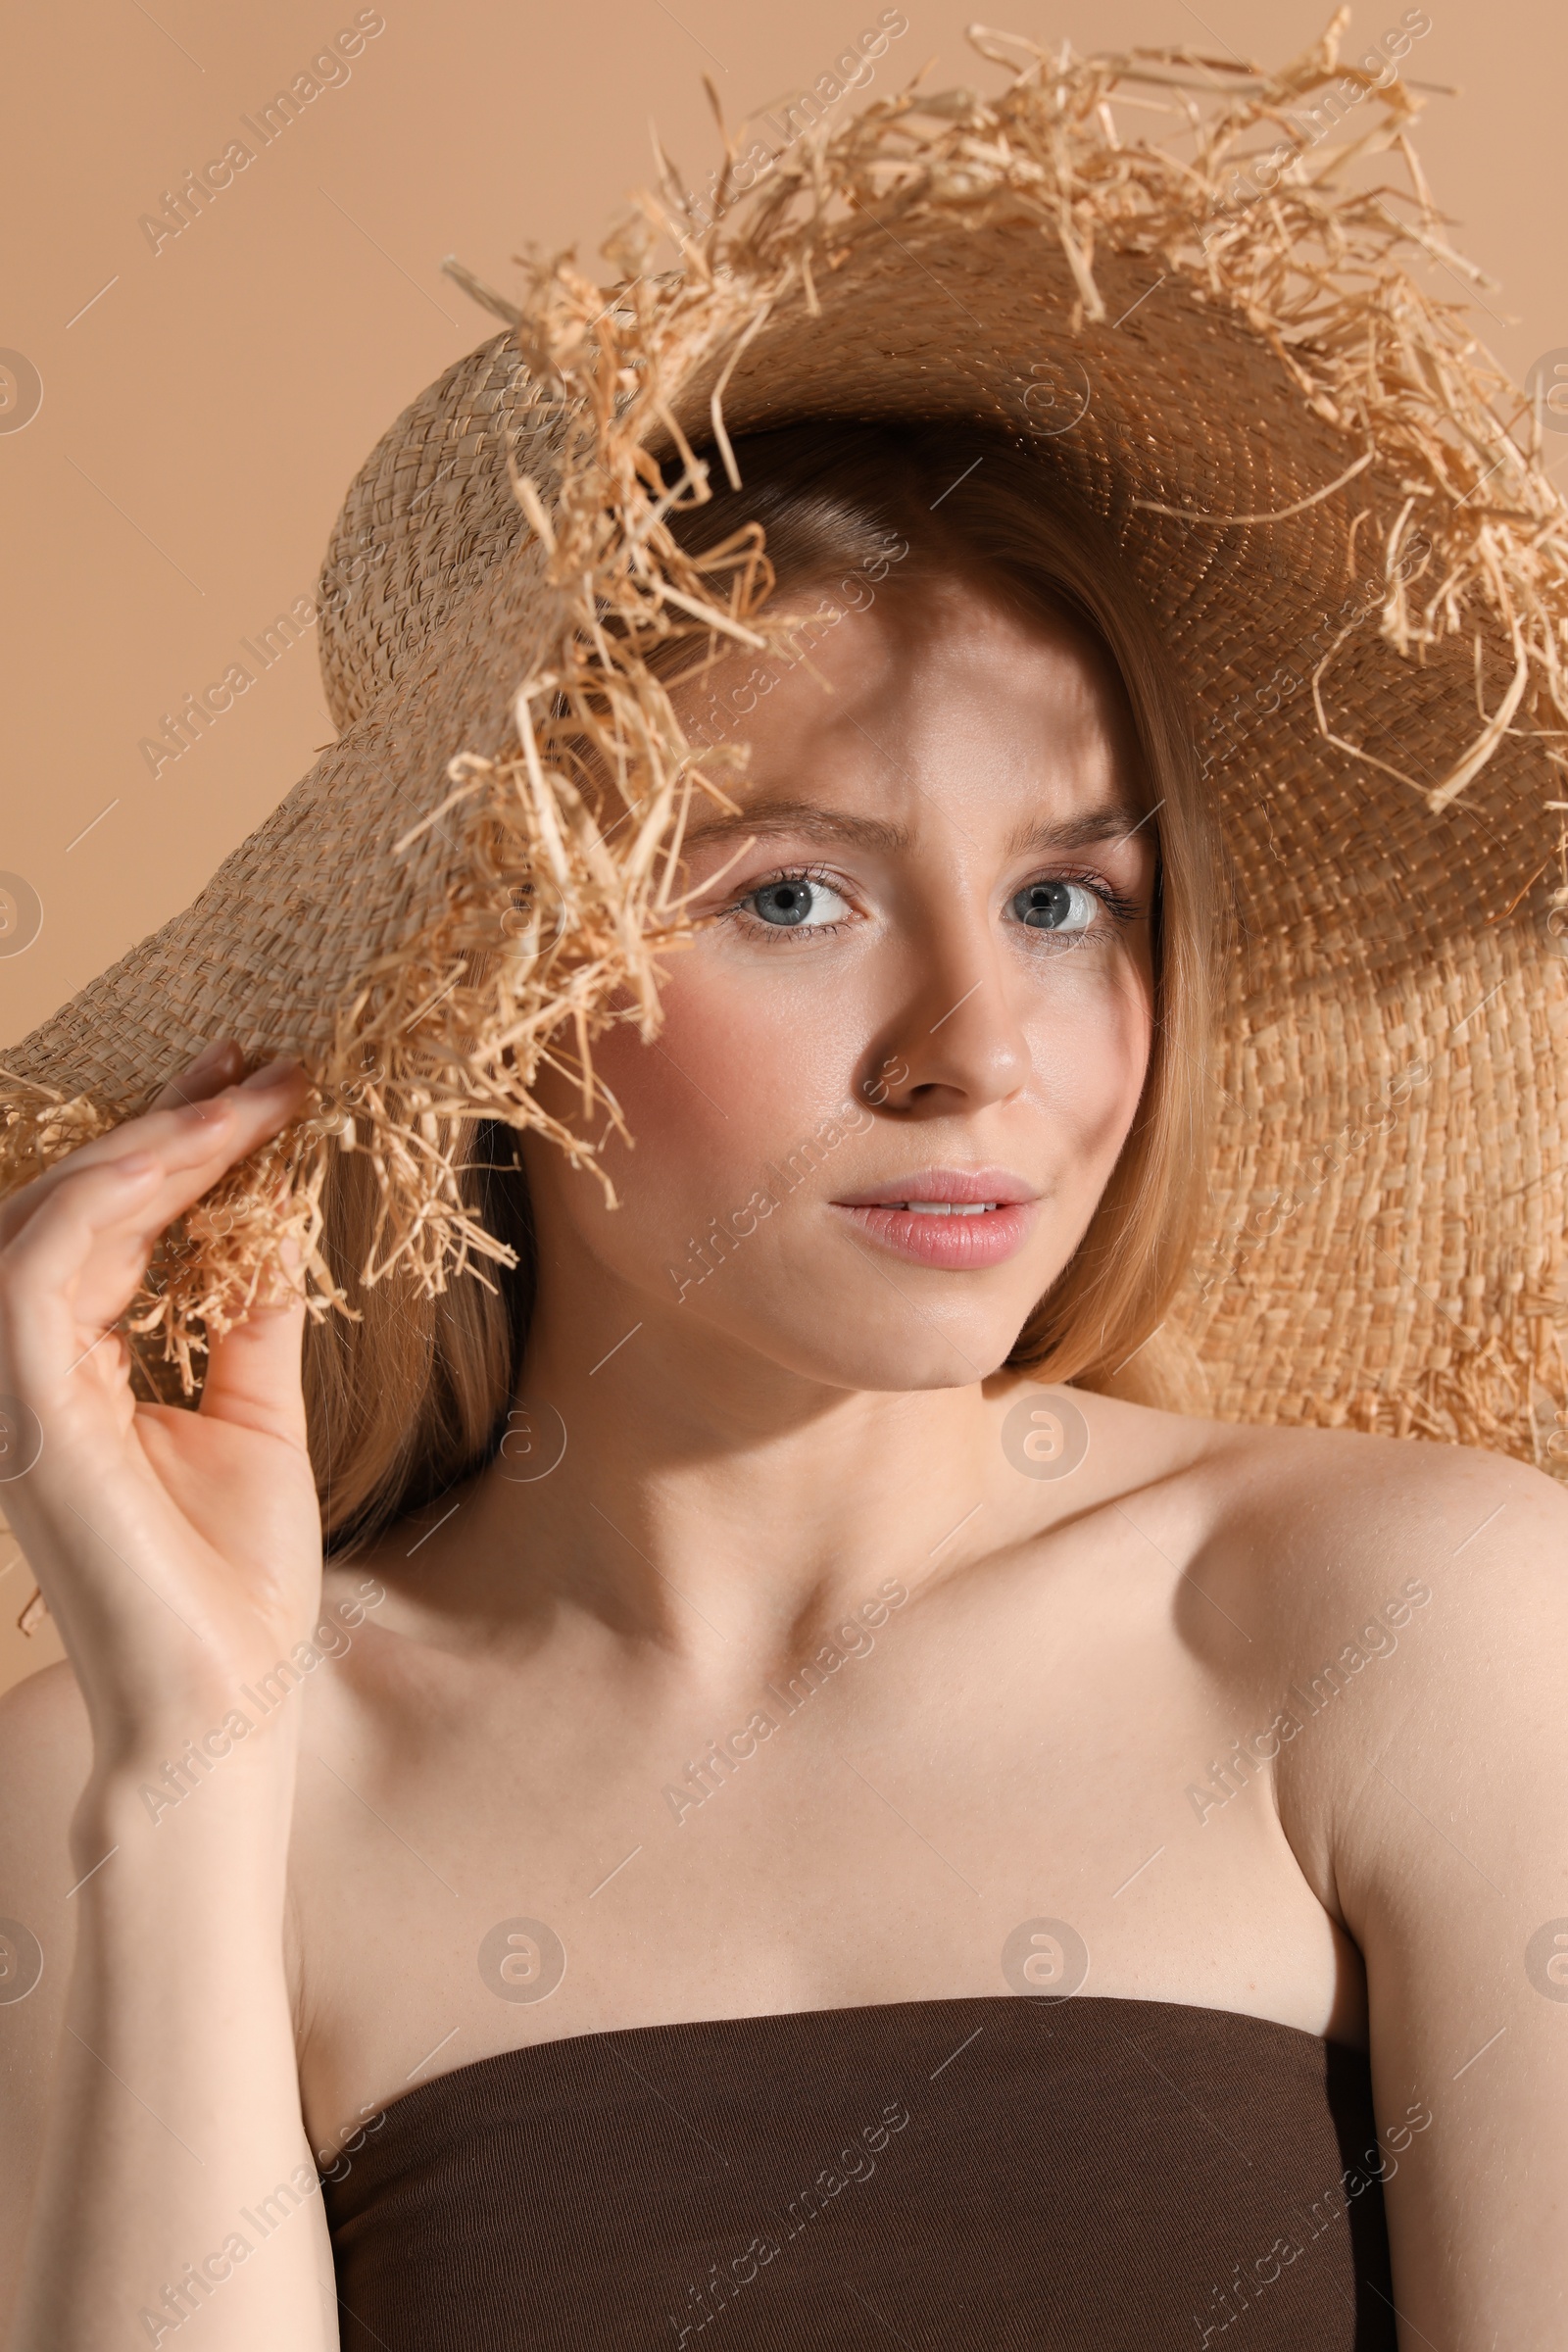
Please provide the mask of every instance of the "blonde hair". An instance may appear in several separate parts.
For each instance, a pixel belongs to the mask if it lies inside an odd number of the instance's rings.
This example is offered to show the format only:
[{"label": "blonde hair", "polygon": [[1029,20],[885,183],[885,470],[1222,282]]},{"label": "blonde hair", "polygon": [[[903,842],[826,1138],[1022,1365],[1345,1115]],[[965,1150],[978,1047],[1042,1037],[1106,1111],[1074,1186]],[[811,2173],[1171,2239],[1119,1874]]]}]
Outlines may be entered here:
[{"label": "blonde hair", "polygon": [[[1070,627],[1107,680],[1128,720],[1159,854],[1153,927],[1154,1017],[1150,1062],[1134,1124],[1077,1250],[1024,1324],[1006,1363],[1043,1379],[1183,1402],[1150,1361],[1129,1378],[1123,1369],[1162,1324],[1193,1252],[1206,1158],[1209,1039],[1227,919],[1221,852],[1175,666],[1116,551],[1112,530],[1067,498],[1037,452],[996,433],[961,425],[888,426],[827,418],[746,437],[734,445],[743,485],[669,515],[671,531],[699,559],[752,519],[762,522],[775,591],[835,587],[851,604],[916,595],[934,579],[962,575],[1022,617]],[[334,1153],[326,1189],[325,1255],[361,1321],[331,1315],[307,1330],[305,1395],[328,1543],[341,1555],[480,1467],[498,1450],[522,1368],[533,1290],[534,1256],[529,1200],[513,1131],[476,1120],[463,1126],[466,1197],[484,1224],[514,1249],[517,1262],[426,1298],[393,1273],[368,1290],[360,1279],[374,1226],[374,1180],[363,1154]]]}]

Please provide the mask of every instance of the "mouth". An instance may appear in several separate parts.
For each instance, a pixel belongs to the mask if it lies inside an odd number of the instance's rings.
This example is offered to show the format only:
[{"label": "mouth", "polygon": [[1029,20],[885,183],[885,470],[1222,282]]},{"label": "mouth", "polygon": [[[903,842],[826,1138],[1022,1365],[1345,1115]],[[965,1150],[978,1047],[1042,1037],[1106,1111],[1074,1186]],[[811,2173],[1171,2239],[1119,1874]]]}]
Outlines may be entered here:
[{"label": "mouth", "polygon": [[962,1170],[930,1168],[903,1177],[888,1185],[830,1204],[866,1239],[906,1259],[943,1270],[976,1271],[1004,1262],[1022,1247],[1035,1223],[1039,1195],[1020,1179],[999,1169]]},{"label": "mouth", "polygon": [[1003,1204],[997,1201],[975,1202],[958,1202],[936,1200],[893,1201],[863,1204],[919,1215],[976,1215],[993,1213]]}]

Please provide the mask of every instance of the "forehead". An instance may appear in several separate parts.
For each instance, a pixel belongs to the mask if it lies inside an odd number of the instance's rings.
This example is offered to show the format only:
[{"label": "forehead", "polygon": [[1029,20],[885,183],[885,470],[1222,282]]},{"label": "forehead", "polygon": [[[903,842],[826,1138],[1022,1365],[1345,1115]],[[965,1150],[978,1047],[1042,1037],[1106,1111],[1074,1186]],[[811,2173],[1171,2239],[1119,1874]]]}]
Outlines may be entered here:
[{"label": "forehead", "polygon": [[[735,741],[748,747],[745,779],[724,783],[754,823],[775,808],[783,816],[816,801],[851,810],[902,840],[919,832],[941,811],[1007,833],[1039,817],[1062,824],[1113,806],[1137,817],[1149,806],[1125,699],[1104,652],[1066,623],[1015,613],[965,581],[947,580],[850,610],[827,589],[795,589],[779,598],[780,608],[805,616],[789,654],[727,653],[704,680],[679,689],[675,705],[694,742]],[[694,812],[690,843],[731,827],[721,815]]]}]

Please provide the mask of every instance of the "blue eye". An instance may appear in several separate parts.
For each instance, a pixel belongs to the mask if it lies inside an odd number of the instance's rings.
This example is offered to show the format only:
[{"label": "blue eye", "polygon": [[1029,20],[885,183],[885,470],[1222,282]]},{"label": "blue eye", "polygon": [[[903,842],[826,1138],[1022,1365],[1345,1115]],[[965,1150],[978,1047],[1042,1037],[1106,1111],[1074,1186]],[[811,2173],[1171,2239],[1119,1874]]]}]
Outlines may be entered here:
[{"label": "blue eye", "polygon": [[796,927],[805,921],[811,910],[814,895],[812,884],[805,881],[785,880],[770,884],[754,894],[750,903],[761,920],[780,927]]},{"label": "blue eye", "polygon": [[1074,932],[1089,929],[1102,907],[1096,894],[1080,883],[1056,879],[1035,881],[1016,893],[1009,905],[1015,918],[1032,929]]},{"label": "blue eye", "polygon": [[776,878],[751,893],[743,903],[756,917],[770,928],[782,930],[824,927],[840,921],[850,910],[840,893],[822,881],[797,875]]}]

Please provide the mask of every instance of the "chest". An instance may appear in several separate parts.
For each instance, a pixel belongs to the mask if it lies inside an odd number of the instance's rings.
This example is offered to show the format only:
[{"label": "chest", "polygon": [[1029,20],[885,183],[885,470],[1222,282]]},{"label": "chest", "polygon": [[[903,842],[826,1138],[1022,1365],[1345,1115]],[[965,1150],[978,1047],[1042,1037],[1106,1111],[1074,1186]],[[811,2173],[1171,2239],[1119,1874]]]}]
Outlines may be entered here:
[{"label": "chest", "polygon": [[1157,1593],[1101,1584],[1075,1607],[1017,1587],[962,1618],[897,1606],[862,1640],[849,1627],[784,1649],[772,1668],[693,1683],[596,1640],[544,1644],[525,1659],[415,1652],[388,1635],[363,1645],[360,1679],[327,1694],[307,1744],[293,1853],[300,1974],[313,2003],[303,2073],[315,2139],[440,2071],[530,2041],[644,2024],[956,1996],[1073,1989],[1247,2011],[1316,2032],[1354,2033],[1355,1957],[1304,1881],[1260,1778],[1220,1808],[1192,1797],[1236,1734],[1226,1691],[1178,1640]]}]

